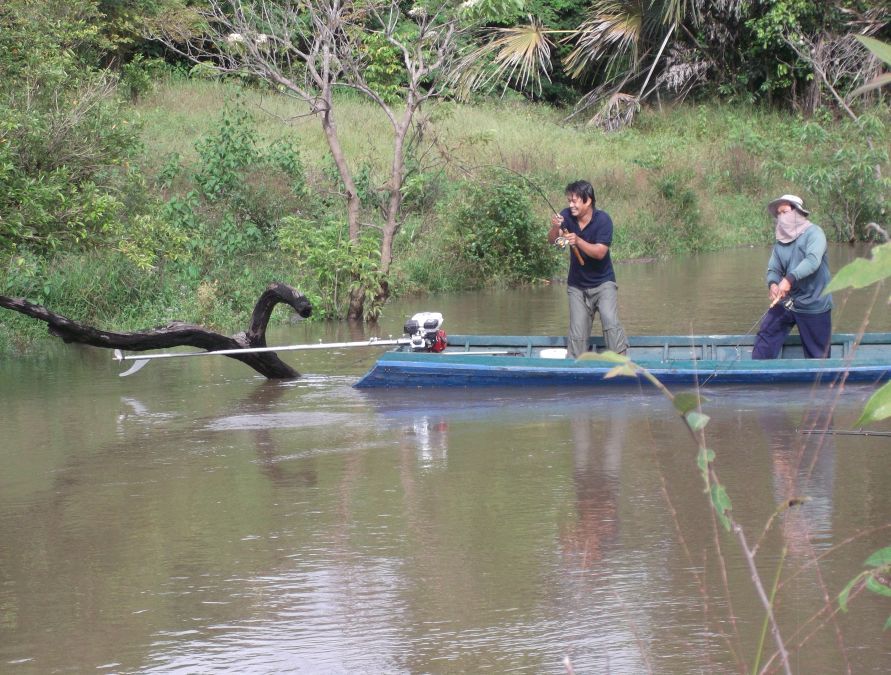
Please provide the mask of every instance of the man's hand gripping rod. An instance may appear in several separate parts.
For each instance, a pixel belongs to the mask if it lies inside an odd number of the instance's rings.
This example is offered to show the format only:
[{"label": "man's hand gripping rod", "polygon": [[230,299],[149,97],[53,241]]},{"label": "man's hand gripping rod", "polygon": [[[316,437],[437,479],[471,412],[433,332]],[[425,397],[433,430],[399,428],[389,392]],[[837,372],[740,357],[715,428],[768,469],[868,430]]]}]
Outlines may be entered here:
[{"label": "man's hand gripping rod", "polygon": [[[560,230],[561,235],[555,240],[555,244],[561,248],[565,247],[567,242],[564,235],[569,234],[567,230],[561,227]],[[584,265],[584,260],[577,246],[573,245],[569,245],[575,255],[580,265]]]}]

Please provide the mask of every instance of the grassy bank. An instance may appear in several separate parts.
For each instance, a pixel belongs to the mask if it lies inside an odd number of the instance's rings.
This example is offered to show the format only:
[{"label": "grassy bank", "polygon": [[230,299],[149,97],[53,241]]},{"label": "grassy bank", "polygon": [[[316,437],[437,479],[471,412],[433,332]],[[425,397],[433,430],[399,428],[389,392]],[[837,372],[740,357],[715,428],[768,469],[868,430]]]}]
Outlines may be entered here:
[{"label": "grassy bank", "polygon": [[[610,213],[616,225],[613,253],[616,260],[681,255],[770,242],[772,234],[763,206],[771,198],[786,191],[801,194],[830,234],[843,231],[822,219],[831,207],[845,206],[833,190],[847,190],[855,200],[863,187],[846,187],[869,162],[847,169],[834,152],[859,157],[865,136],[856,125],[829,118],[810,123],[762,109],[716,105],[641,110],[632,127],[612,133],[562,123],[565,111],[519,101],[490,101],[467,106],[444,102],[425,111],[424,139],[412,159],[416,171],[405,199],[404,225],[394,245],[395,259],[389,282],[395,294],[533,282],[562,274],[566,255],[543,245],[551,208],[564,206],[563,186],[582,177],[594,183],[599,206]],[[362,251],[345,251],[343,202],[320,125],[289,100],[223,82],[170,77],[131,107],[141,127],[143,148],[125,169],[132,174],[127,200],[132,206],[117,229],[85,245],[39,254],[21,248],[3,267],[3,294],[23,296],[78,320],[121,331],[180,319],[231,332],[244,327],[259,291],[272,280],[289,281],[308,295],[322,319],[342,316],[347,287]],[[337,120],[346,153],[361,179],[367,222],[376,218],[374,187],[384,182],[390,127],[372,104],[346,94],[338,101]],[[6,312],[0,314],[0,349],[22,349],[44,333],[44,326]],[[804,178],[819,175],[811,192]],[[878,111],[878,130],[888,113]]]},{"label": "grassy bank", "polygon": [[[442,104],[429,112],[437,141],[450,150],[451,165],[444,166],[446,176],[460,178],[464,169],[496,164],[521,173],[541,187],[554,207],[563,208],[562,189],[569,181],[585,177],[594,184],[600,206],[611,213],[618,229],[614,255],[620,258],[667,255],[699,250],[713,250],[769,240],[762,204],[774,192],[803,187],[776,182],[764,167],[765,157],[745,145],[750,136],[767,137],[790,124],[790,117],[745,107],[711,105],[642,111],[633,127],[612,134],[562,124],[566,111],[519,101],[472,105]],[[185,163],[198,160],[193,143],[213,130],[223,108],[234,99],[234,88],[226,83],[169,80],[138,104],[148,146],[144,164],[149,172],[158,172],[171,155],[178,152]],[[322,173],[329,151],[317,120],[300,116],[301,109],[287,100],[247,90],[242,94],[263,139],[296,139],[311,175]],[[339,103],[338,122],[347,155],[382,172],[387,162],[389,125],[375,107],[361,99],[347,96]],[[545,223],[549,206],[537,193],[531,201],[536,217]]]}]

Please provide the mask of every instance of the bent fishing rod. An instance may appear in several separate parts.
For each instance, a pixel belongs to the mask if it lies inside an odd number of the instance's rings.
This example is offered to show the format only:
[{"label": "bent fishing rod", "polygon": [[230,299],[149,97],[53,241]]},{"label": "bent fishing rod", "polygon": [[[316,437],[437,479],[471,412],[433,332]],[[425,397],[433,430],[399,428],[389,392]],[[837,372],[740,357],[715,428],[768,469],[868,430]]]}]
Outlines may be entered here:
[{"label": "bent fishing rod", "polygon": [[[736,345],[732,348],[736,351],[736,360],[740,360],[742,356],[740,349],[743,339],[747,337],[761,322],[776,305],[781,303],[788,310],[792,310],[793,306],[793,301],[791,297],[786,298],[778,296],[771,302],[769,306],[764,312],[740,338]],[[717,362],[714,371],[698,386],[704,386],[720,372],[720,362]],[[728,359],[726,362],[731,363],[734,361]]]},{"label": "bent fishing rod", "polygon": [[[559,213],[550,201],[541,187],[522,173],[501,165],[491,164],[482,164],[473,168],[494,168],[508,172],[520,178],[541,195],[553,214],[559,216]],[[561,249],[565,247],[567,243],[565,236],[568,232],[564,227],[560,228],[561,235],[556,239],[555,244]],[[570,246],[580,265],[584,265],[584,259],[576,244]]]}]

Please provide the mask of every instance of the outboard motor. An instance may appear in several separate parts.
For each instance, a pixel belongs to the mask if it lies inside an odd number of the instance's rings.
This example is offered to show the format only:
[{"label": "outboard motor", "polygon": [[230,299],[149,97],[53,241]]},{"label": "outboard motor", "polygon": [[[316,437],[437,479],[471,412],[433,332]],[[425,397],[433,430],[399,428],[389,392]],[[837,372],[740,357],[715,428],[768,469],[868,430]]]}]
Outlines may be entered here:
[{"label": "outboard motor", "polygon": [[447,338],[445,332],[441,330],[443,320],[442,313],[430,312],[421,312],[412,316],[404,325],[404,331],[411,339],[410,345],[414,351],[425,351],[441,352],[447,347]]}]

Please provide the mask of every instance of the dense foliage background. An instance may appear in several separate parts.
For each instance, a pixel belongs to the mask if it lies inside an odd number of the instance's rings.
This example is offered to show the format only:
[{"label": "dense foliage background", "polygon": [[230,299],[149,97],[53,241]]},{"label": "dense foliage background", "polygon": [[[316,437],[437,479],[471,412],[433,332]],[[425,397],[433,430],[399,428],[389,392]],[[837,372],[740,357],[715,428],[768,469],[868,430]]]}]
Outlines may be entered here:
[{"label": "dense foliage background", "polygon": [[[341,180],[317,124],[264,79],[242,74],[221,77],[146,36],[190,30],[189,11],[205,3],[188,0],[8,0],[0,9],[0,293],[26,297],[79,320],[125,329],[179,318],[225,328],[242,324],[260,290],[270,280],[289,281],[310,296],[321,318],[343,317],[349,288],[386,288],[395,293],[449,290],[493,284],[535,283],[559,275],[565,257],[545,244],[549,208],[562,208],[564,184],[588,177],[617,225],[614,255],[620,258],[684,254],[770,240],[762,205],[777,192],[801,193],[837,241],[869,238],[871,221],[887,228],[889,111],[880,89],[859,97],[849,93],[882,68],[852,36],[860,32],[888,39],[887,15],[877,3],[848,0],[814,3],[803,0],[648,2],[546,0],[469,2],[451,8],[457,21],[475,21],[476,30],[462,34],[462,47],[486,73],[467,99],[460,83],[417,115],[408,147],[393,265],[384,272],[379,265],[379,222],[387,176],[387,122],[367,99],[345,88],[336,94],[340,128],[367,226],[356,241],[347,237]],[[378,95],[398,107],[404,75],[399,52],[371,29],[363,41],[366,77]],[[23,346],[41,329],[13,316],[1,316],[0,347]],[[507,36],[529,39],[524,46],[549,46],[545,63],[526,58],[505,69],[498,58],[517,48],[517,41],[492,45]],[[364,312],[371,319],[382,310],[370,293]],[[624,32],[604,19],[624,12]],[[426,5],[401,4],[405,17]]]}]

